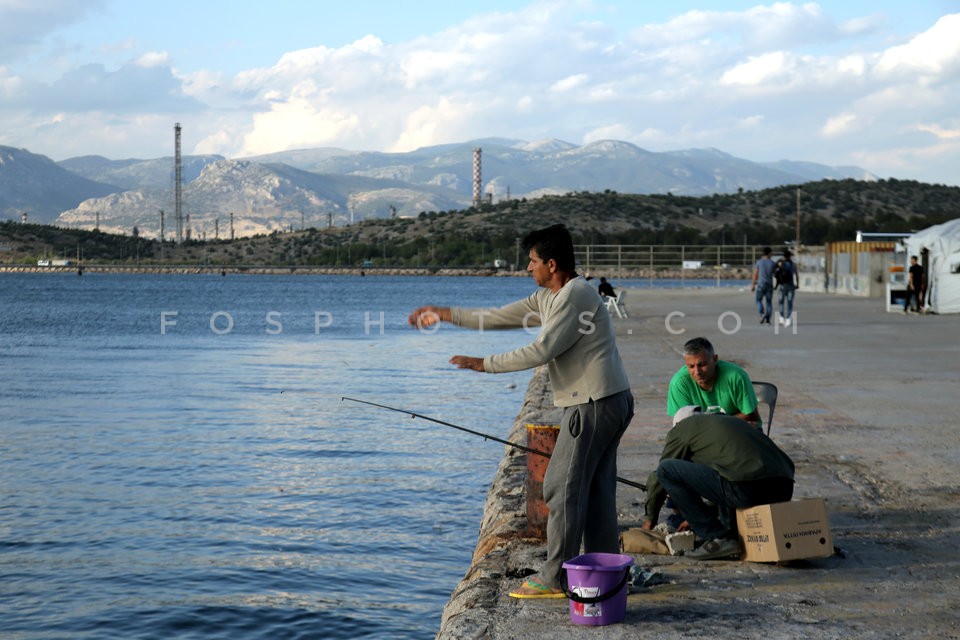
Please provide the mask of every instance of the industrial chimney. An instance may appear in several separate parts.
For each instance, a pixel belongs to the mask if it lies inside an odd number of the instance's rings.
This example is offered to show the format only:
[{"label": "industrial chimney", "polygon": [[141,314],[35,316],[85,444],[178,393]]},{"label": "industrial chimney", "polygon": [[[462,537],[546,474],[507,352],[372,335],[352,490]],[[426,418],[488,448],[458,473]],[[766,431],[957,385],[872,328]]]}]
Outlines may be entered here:
[{"label": "industrial chimney", "polygon": [[481,148],[478,147],[473,149],[473,206],[479,208],[482,201],[481,187],[482,183],[481,176]]},{"label": "industrial chimney", "polygon": [[184,228],[182,210],[181,158],[181,127],[180,123],[175,123],[175,153],[174,157],[175,201],[176,239],[177,243],[182,243],[184,235]]}]

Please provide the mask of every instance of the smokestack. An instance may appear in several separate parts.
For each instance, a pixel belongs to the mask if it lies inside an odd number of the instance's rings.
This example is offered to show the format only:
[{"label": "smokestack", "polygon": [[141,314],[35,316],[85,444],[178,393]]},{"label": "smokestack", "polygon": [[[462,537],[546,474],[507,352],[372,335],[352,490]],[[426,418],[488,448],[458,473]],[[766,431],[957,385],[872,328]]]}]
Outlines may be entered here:
[{"label": "smokestack", "polygon": [[175,150],[174,161],[175,165],[174,169],[175,175],[175,209],[176,231],[176,242],[181,243],[184,238],[184,224],[182,210],[181,158],[181,127],[180,123],[175,123]]},{"label": "smokestack", "polygon": [[482,201],[481,187],[482,183],[481,176],[481,148],[478,147],[473,149],[473,206],[479,208]]}]

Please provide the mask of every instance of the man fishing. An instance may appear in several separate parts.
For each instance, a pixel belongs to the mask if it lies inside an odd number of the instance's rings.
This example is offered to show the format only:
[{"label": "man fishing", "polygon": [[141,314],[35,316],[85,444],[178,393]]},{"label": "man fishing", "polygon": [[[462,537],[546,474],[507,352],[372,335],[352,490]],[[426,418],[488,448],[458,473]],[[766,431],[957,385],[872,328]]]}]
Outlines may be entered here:
[{"label": "man fishing", "polygon": [[527,268],[539,288],[527,298],[496,309],[425,306],[411,312],[408,323],[421,329],[442,321],[479,330],[542,326],[538,336],[532,343],[509,352],[481,357],[454,355],[449,362],[460,368],[492,373],[511,372],[547,365],[555,404],[563,409],[559,435],[544,478],[543,493],[549,511],[547,526],[547,560],[538,573],[510,592],[513,598],[563,598],[562,563],[584,552],[619,553],[616,503],[617,447],[633,415],[633,399],[628,379],[616,345],[612,322],[596,289],[576,273],[573,242],[568,230],[561,224],[528,233],[522,242],[530,260]]}]

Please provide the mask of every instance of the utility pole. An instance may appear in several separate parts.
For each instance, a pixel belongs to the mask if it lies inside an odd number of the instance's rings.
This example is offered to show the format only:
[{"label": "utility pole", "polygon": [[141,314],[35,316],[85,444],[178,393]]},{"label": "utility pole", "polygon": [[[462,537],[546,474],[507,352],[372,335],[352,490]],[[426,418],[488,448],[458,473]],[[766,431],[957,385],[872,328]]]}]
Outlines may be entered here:
[{"label": "utility pole", "polygon": [[164,210],[160,208],[159,212],[160,218],[160,231],[159,238],[161,243],[163,243],[165,238],[164,239],[165,231],[165,217]]},{"label": "utility pole", "polygon": [[799,251],[800,247],[800,242],[801,238],[800,233],[800,207],[801,189],[798,187],[796,191],[796,198],[797,202],[796,209],[796,226],[795,249],[795,253]]}]

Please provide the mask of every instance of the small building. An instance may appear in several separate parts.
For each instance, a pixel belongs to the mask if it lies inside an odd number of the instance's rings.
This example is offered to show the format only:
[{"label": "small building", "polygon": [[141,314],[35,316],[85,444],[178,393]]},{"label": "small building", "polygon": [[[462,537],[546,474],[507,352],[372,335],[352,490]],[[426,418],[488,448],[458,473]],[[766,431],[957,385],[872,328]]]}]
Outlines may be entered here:
[{"label": "small building", "polygon": [[[902,271],[902,267],[896,253],[898,242],[894,240],[867,240],[862,242],[852,241],[828,242],[825,250],[827,291],[835,293],[866,297],[883,298],[887,293],[891,275]],[[893,276],[893,281],[896,285],[897,276]]]}]

